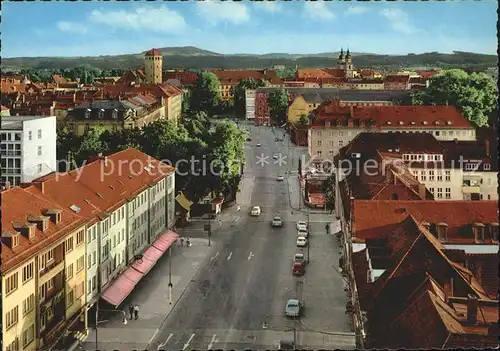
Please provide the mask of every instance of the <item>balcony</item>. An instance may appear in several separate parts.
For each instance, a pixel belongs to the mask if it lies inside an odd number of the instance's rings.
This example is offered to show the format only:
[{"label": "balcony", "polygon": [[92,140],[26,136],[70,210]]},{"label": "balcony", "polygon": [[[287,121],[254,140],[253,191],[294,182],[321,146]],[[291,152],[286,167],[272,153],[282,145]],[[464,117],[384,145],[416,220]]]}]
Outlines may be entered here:
[{"label": "balcony", "polygon": [[46,267],[42,270],[40,270],[39,274],[40,278],[40,282],[39,284],[41,285],[49,280],[65,269],[65,267],[64,260],[52,260],[51,262],[47,262]]},{"label": "balcony", "polygon": [[12,169],[2,168],[1,171],[2,175],[19,175],[21,174],[21,170],[20,168],[16,169]]},{"label": "balcony", "polygon": [[20,157],[21,155],[21,151],[19,150],[1,150],[0,153],[1,156],[11,156]]}]

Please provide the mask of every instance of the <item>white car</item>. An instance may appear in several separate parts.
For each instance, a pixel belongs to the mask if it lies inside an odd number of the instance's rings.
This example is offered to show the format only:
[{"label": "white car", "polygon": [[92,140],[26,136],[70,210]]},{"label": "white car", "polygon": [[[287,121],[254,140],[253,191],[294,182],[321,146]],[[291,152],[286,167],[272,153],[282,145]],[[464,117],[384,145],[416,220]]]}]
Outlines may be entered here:
[{"label": "white car", "polygon": [[256,146],[259,147],[262,145],[259,143],[257,143]]},{"label": "white car", "polygon": [[273,159],[277,159],[280,157],[276,154],[274,154],[273,157]]},{"label": "white car", "polygon": [[284,181],[284,177],[282,176],[277,176],[276,180],[279,181]]},{"label": "white car", "polygon": [[258,206],[253,206],[250,213],[251,216],[259,216],[261,213],[261,208]]},{"label": "white car", "polygon": [[301,229],[298,230],[298,234],[296,235],[301,236],[302,236],[306,238],[308,238],[308,234],[307,230],[301,228]]},{"label": "white car", "polygon": [[299,247],[303,247],[307,246],[307,238],[302,236],[300,236],[297,238],[296,245]]},{"label": "white car", "polygon": [[272,225],[274,227],[282,227],[283,225],[282,218],[279,216],[275,216],[274,218],[273,216]]},{"label": "white car", "polygon": [[298,221],[297,224],[297,230],[303,230],[307,231],[307,223],[304,221]]}]

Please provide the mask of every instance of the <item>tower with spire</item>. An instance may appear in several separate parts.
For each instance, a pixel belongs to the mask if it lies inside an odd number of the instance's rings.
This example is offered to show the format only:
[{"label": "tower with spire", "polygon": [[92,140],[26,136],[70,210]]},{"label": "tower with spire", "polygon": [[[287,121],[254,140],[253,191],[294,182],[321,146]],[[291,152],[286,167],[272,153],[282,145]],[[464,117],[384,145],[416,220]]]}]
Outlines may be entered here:
[{"label": "tower with spire", "polygon": [[354,76],[353,65],[352,61],[352,57],[348,48],[345,56],[343,68],[345,73],[346,78],[353,78]]},{"label": "tower with spire", "polygon": [[341,48],[341,50],[340,54],[338,58],[338,64],[343,70],[345,62],[345,58],[343,50],[343,48]]}]

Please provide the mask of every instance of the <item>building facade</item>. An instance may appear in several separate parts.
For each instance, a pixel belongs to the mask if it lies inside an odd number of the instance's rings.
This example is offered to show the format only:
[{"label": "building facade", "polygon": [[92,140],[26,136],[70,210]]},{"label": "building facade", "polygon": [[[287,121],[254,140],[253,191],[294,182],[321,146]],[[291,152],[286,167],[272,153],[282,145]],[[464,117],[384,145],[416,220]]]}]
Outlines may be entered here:
[{"label": "building facade", "polygon": [[161,52],[157,49],[152,49],[146,53],[144,59],[144,66],[145,82],[152,84],[161,84],[163,80],[162,73],[163,62]]},{"label": "building facade", "polygon": [[24,182],[29,182],[32,180],[54,171],[57,169],[56,152],[56,120],[55,116],[6,116],[1,118],[1,127],[0,134],[1,138],[0,147],[0,153],[2,157],[1,164],[1,172],[0,181],[5,184],[7,181],[10,186],[16,186]]}]

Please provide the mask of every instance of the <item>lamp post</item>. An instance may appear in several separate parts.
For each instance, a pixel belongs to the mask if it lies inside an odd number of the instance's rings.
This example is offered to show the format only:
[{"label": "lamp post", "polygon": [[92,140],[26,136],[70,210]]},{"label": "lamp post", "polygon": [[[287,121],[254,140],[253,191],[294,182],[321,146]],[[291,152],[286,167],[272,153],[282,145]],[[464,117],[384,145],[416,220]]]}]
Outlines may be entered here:
[{"label": "lamp post", "polygon": [[99,307],[99,299],[96,303],[96,310],[95,325],[96,323],[95,329],[96,327],[95,346],[96,350],[99,350],[98,343],[98,326],[99,320],[98,322],[99,311],[103,311],[117,313],[121,313],[123,316],[123,320],[122,322],[125,326],[127,323],[126,314],[124,311],[120,310],[110,310],[104,309],[100,310]]},{"label": "lamp post", "polygon": [[171,266],[172,258],[171,251],[171,247],[169,247],[169,282],[168,286],[169,288],[169,305],[173,304],[172,303],[172,291],[173,285],[171,279]]},{"label": "lamp post", "polygon": [[[308,206],[307,211],[307,229],[308,235],[311,235],[310,226],[310,209]],[[309,264],[310,260],[310,244],[308,239],[307,246],[307,261]]]},{"label": "lamp post", "polygon": [[288,329],[284,331],[287,332],[293,331],[293,336],[294,348],[297,349],[297,342],[296,344],[297,339],[296,336],[297,332],[296,328],[290,328],[292,329]]}]

